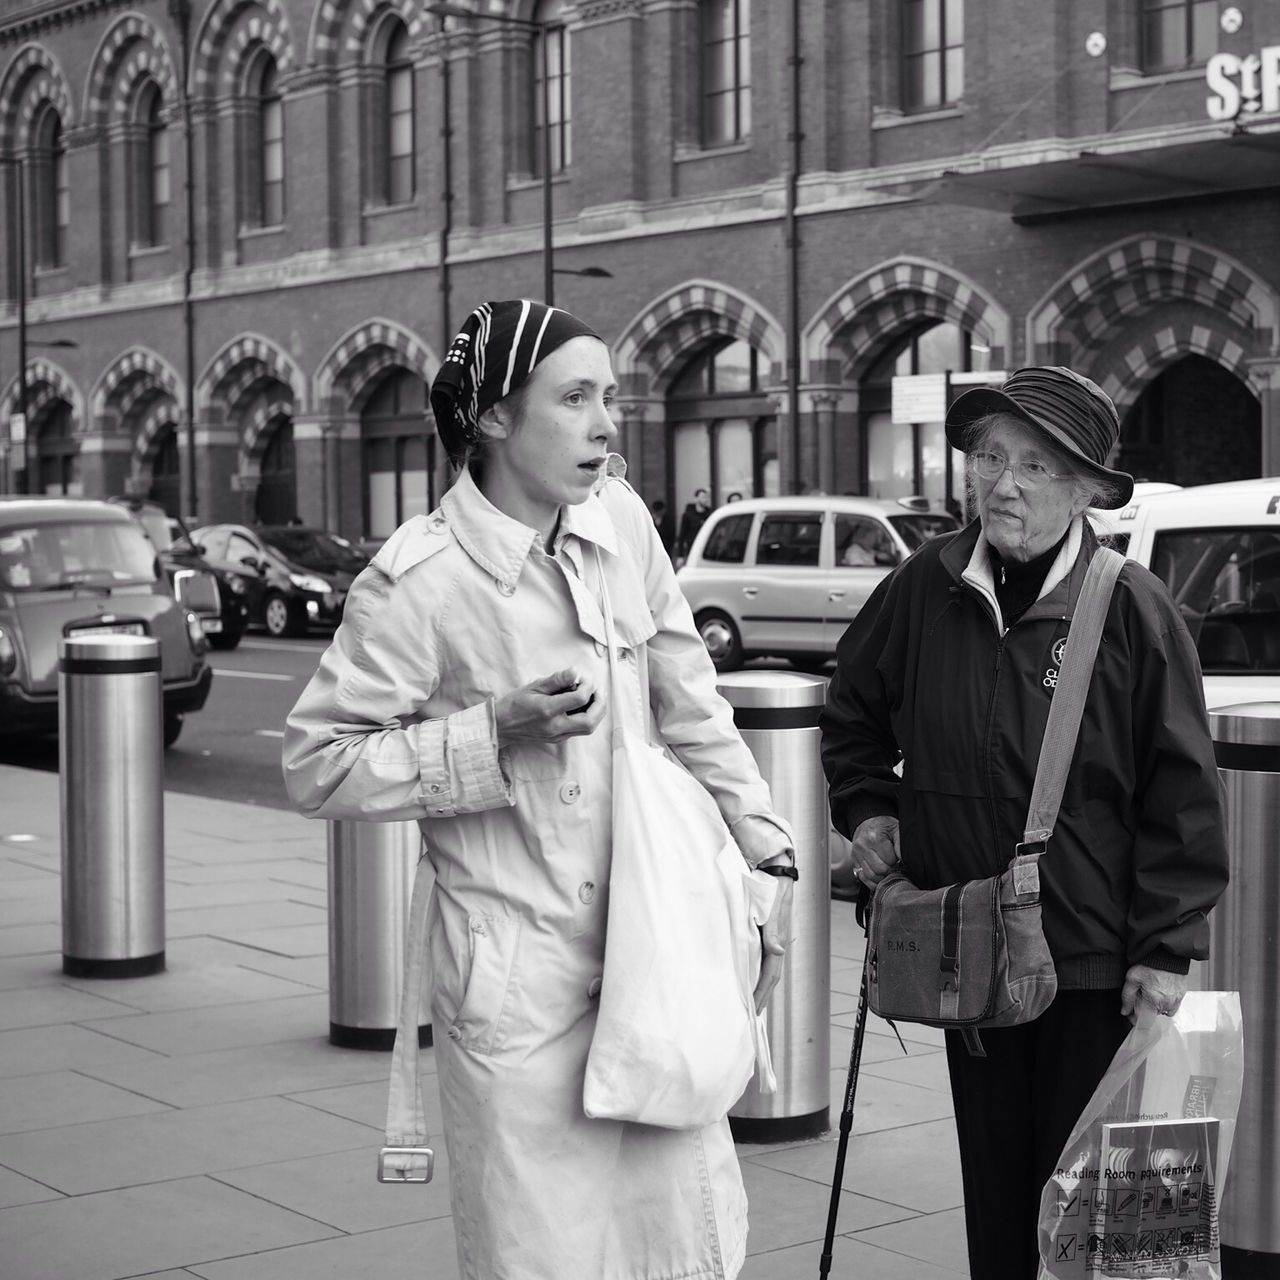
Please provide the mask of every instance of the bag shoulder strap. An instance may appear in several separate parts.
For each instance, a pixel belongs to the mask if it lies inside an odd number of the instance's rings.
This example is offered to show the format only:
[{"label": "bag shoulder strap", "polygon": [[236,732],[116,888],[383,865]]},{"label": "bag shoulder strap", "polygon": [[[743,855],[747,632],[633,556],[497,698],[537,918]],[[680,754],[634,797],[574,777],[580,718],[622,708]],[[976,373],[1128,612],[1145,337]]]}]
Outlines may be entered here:
[{"label": "bag shoulder strap", "polygon": [[1044,844],[1052,836],[1075,747],[1105,619],[1116,580],[1126,559],[1113,549],[1099,548],[1091,559],[1072,620],[1043,739],[1024,834],[1024,844]]}]

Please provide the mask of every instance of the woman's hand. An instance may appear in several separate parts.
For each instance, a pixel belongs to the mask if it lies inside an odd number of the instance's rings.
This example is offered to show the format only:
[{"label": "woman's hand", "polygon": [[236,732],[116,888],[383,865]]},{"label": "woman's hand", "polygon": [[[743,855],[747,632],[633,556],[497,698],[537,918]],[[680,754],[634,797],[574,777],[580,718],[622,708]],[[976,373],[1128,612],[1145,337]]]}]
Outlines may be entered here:
[{"label": "woman's hand", "polygon": [[878,815],[864,820],[856,829],[851,841],[855,875],[861,884],[872,890],[894,869],[900,860],[899,819],[886,815]]},{"label": "woman's hand", "polygon": [[777,877],[777,891],[770,916],[762,927],[763,957],[759,976],[754,994],[756,1012],[762,1011],[781,976],[786,950],[791,941],[791,923],[793,887],[794,882],[789,878]]},{"label": "woman's hand", "polygon": [[1136,1021],[1138,1000],[1142,1000],[1162,1015],[1171,1016],[1177,1012],[1188,986],[1188,976],[1154,968],[1141,964],[1135,964],[1128,969],[1121,993],[1121,1014]]},{"label": "woman's hand", "polygon": [[522,741],[554,743],[572,736],[591,734],[604,716],[604,696],[588,678],[580,678],[576,670],[570,667],[541,678],[495,700],[495,715],[499,747]]}]

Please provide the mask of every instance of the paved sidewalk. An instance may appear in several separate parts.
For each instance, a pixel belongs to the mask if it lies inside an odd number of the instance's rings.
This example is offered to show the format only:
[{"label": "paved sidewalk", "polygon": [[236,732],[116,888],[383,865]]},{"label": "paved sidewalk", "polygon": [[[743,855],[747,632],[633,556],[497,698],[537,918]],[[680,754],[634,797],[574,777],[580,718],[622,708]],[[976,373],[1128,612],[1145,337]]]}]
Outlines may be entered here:
[{"label": "paved sidewalk", "polygon": [[[339,1050],[328,1044],[325,832],[323,825],[270,809],[173,794],[166,795],[167,972],[153,977],[108,981],[68,978],[61,973],[58,778],[0,765],[0,1276],[5,1280],[178,1280],[318,1280],[391,1274],[457,1280],[448,1198],[448,1162],[437,1142],[437,1177],[428,1187],[382,1187],[373,1178],[384,1112],[389,1054]],[[844,1180],[832,1276],[876,1280],[943,1280],[966,1275],[959,1168],[940,1032],[911,1028],[905,1058],[888,1028],[872,1018],[866,1037],[857,1109]],[[810,1280],[817,1275],[835,1155],[834,1137],[807,1143],[740,1147],[753,1224],[743,1280]],[[862,948],[851,905],[833,903],[831,1115],[839,1119],[856,1005]],[[439,1135],[439,1109],[430,1051],[422,1058],[429,1123]]]}]

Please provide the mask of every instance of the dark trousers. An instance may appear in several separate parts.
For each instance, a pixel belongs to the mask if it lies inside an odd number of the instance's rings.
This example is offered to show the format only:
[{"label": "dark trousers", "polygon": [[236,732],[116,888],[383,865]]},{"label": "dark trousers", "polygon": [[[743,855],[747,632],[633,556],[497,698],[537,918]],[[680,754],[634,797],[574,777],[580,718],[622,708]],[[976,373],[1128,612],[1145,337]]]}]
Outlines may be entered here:
[{"label": "dark trousers", "polygon": [[1120,991],[1060,991],[1049,1009],[1032,1024],[981,1032],[986,1058],[971,1057],[959,1033],[947,1032],[946,1045],[961,1157],[970,1275],[976,1280],[1035,1280],[1038,1267],[1037,1227],[1041,1194],[1074,1125],[1131,1026],[1120,1013]]}]

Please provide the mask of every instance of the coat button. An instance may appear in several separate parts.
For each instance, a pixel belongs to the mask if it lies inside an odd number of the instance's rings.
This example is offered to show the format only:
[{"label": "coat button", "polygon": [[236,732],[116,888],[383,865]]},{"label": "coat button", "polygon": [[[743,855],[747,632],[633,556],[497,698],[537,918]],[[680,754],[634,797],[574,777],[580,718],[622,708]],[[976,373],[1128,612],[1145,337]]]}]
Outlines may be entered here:
[{"label": "coat button", "polygon": [[602,987],[602,979],[598,976],[592,979],[589,984],[587,989],[588,999],[594,999],[598,997]]},{"label": "coat button", "polygon": [[595,651],[598,657],[604,657],[606,653],[606,649],[605,645],[599,642],[595,642]]},{"label": "coat button", "polygon": [[478,935],[485,935],[486,931],[485,926],[483,921],[479,919],[472,919],[469,926],[472,932]]},{"label": "coat button", "polygon": [[515,585],[505,582],[498,582],[498,589],[501,594],[506,597],[510,597],[514,595],[515,591]]},{"label": "coat button", "polygon": [[443,533],[447,523],[445,518],[441,515],[435,515],[429,520],[428,524],[429,528],[432,533]]},{"label": "coat button", "polygon": [[596,885],[592,882],[584,882],[579,886],[578,893],[579,899],[584,904],[589,904],[593,901],[596,890]]},{"label": "coat button", "polygon": [[442,790],[441,785],[437,783],[430,784],[430,793],[437,794]]},{"label": "coat button", "polygon": [[462,1033],[460,1028],[455,1025],[450,1025],[447,1033],[450,1038],[456,1041],[461,1039]]},{"label": "coat button", "polygon": [[581,786],[576,782],[567,782],[560,789],[560,797],[565,804],[572,804],[576,802],[580,796],[581,792]]}]

